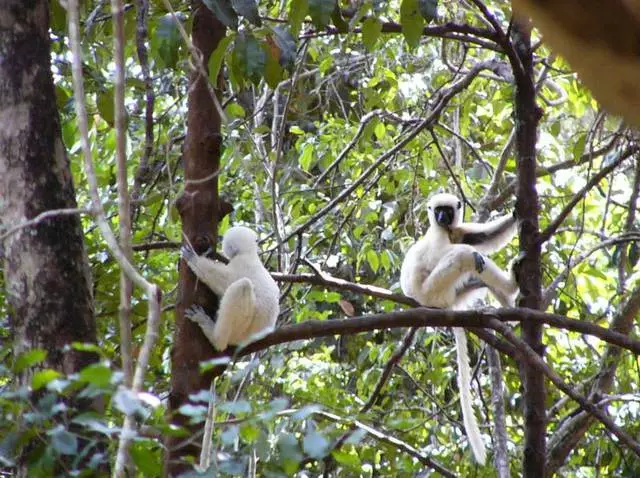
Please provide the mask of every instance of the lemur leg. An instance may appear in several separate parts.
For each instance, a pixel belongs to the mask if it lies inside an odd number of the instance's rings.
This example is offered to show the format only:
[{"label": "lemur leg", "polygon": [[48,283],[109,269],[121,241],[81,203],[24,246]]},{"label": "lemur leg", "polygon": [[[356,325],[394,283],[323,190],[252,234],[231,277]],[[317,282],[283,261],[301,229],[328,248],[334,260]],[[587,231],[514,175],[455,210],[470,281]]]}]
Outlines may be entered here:
[{"label": "lemur leg", "polygon": [[225,292],[219,304],[218,318],[213,329],[213,345],[219,350],[223,350],[227,347],[229,343],[237,344],[239,339],[245,337],[250,328],[255,317],[256,307],[256,298],[254,288],[250,279],[246,278],[242,278],[232,283]]},{"label": "lemur leg", "polygon": [[491,260],[477,251],[470,245],[453,245],[422,284],[419,302],[424,305],[436,307],[451,307],[456,301],[456,287],[461,278],[466,275],[479,279],[493,292],[497,295],[508,298],[514,296],[517,291],[517,285],[509,275],[504,272]]},{"label": "lemur leg", "polygon": [[213,319],[207,314],[201,306],[197,305],[193,305],[184,312],[185,317],[199,325],[203,333],[212,345],[214,344],[214,327],[215,323]]}]

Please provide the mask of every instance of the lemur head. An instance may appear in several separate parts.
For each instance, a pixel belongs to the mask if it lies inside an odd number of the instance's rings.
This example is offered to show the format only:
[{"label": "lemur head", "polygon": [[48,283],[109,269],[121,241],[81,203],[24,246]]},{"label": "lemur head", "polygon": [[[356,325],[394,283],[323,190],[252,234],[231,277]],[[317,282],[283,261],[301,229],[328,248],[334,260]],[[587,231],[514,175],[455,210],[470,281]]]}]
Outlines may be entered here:
[{"label": "lemur head", "polygon": [[437,225],[447,229],[459,225],[462,221],[464,212],[462,207],[462,203],[460,199],[454,195],[446,193],[441,193],[433,196],[427,203],[429,220],[431,225]]},{"label": "lemur head", "polygon": [[234,226],[227,230],[223,237],[222,246],[223,252],[226,257],[230,259],[239,254],[253,253],[257,254],[258,250],[257,243],[257,234],[252,230],[243,226]]}]

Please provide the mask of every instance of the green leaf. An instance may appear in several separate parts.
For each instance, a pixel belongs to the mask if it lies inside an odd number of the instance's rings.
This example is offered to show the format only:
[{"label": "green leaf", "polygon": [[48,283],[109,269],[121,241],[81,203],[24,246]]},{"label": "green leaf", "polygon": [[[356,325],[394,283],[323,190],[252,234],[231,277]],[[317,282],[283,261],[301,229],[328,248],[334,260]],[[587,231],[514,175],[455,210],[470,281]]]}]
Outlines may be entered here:
[{"label": "green leaf", "polygon": [[367,253],[367,260],[370,266],[374,272],[377,272],[379,267],[380,262],[379,261],[378,255],[375,251],[370,249]]},{"label": "green leaf", "polygon": [[363,22],[362,29],[362,40],[365,47],[368,51],[373,52],[375,48],[377,42],[380,37],[382,30],[382,24],[379,19],[373,17],[369,17]]},{"label": "green leaf", "polygon": [[226,26],[231,28],[237,31],[238,25],[238,17],[231,4],[230,0],[203,0],[203,3],[209,8],[216,18]]},{"label": "green leaf", "polygon": [[140,442],[134,442],[130,448],[130,452],[132,459],[142,476],[161,476],[162,472],[162,461],[159,450],[158,448],[152,448],[148,443]]},{"label": "green leaf", "polygon": [[285,27],[278,26],[273,29],[273,40],[279,49],[279,61],[280,65],[290,70],[294,67],[297,54],[297,46],[295,38],[289,30]]},{"label": "green leaf", "polygon": [[47,352],[45,350],[36,348],[25,352],[20,355],[17,359],[15,363],[13,368],[14,372],[19,373],[30,367],[31,367],[45,360],[47,356]]},{"label": "green leaf", "polygon": [[424,18],[420,15],[418,3],[418,0],[403,0],[400,9],[400,17],[402,32],[409,47],[414,48],[418,45],[423,32],[424,24]]},{"label": "green leaf", "polygon": [[80,372],[79,377],[80,381],[86,382],[101,388],[107,387],[110,383],[112,375],[112,372],[109,367],[101,363],[95,363],[86,367]]},{"label": "green leaf", "polygon": [[303,149],[303,151],[299,159],[299,163],[301,168],[306,171],[309,171],[311,165],[313,160],[314,146],[311,144],[306,144]]},{"label": "green leaf", "polygon": [[219,73],[221,69],[222,65],[228,46],[232,40],[232,36],[227,36],[221,40],[218,45],[214,51],[211,55],[208,62],[208,67],[209,77],[214,84],[218,83],[217,82]]},{"label": "green leaf", "polygon": [[232,57],[232,62],[236,73],[240,74],[242,79],[248,78],[253,84],[258,84],[265,70],[266,58],[266,52],[258,42],[254,36],[250,34],[241,33],[237,36]]},{"label": "green leaf", "polygon": [[289,13],[289,24],[291,31],[292,35],[296,37],[299,35],[303,21],[307,14],[309,8],[307,0],[292,0],[290,4]]},{"label": "green leaf", "polygon": [[313,458],[320,458],[324,457],[327,453],[329,446],[329,441],[322,435],[316,431],[311,431],[305,435],[303,442],[303,449],[306,454]]},{"label": "green leaf", "polygon": [[374,130],[375,135],[378,140],[383,139],[386,134],[386,128],[384,123],[382,122],[378,122],[375,127]]},{"label": "green leaf", "polygon": [[53,380],[61,376],[59,372],[49,369],[39,371],[35,372],[32,378],[32,386],[33,390],[38,390]]},{"label": "green leaf", "polygon": [[332,14],[337,4],[337,0],[308,0],[309,8],[309,13],[312,19],[313,24],[318,28],[322,28],[326,26],[331,19]]},{"label": "green leaf", "polygon": [[280,65],[279,58],[279,50],[274,44],[268,43],[264,46],[267,56],[264,75],[266,83],[274,90],[284,77],[284,71]]},{"label": "green leaf", "polygon": [[337,1],[331,16],[332,21],[338,32],[343,33],[348,33],[348,23],[344,19],[338,3]]},{"label": "green leaf", "polygon": [[179,50],[181,43],[181,39],[177,19],[174,15],[168,14],[159,18],[153,37],[153,43],[157,45],[157,53],[155,57],[159,64],[167,68],[174,68],[177,63]]},{"label": "green leaf", "polygon": [[258,6],[255,0],[231,0],[231,4],[234,10],[245,18],[251,23],[257,26],[261,26],[262,22],[259,15]]},{"label": "green leaf", "polygon": [[99,354],[102,354],[102,349],[97,345],[93,343],[79,342],[74,342],[70,345],[74,350],[84,352]]},{"label": "green leaf", "polygon": [[51,445],[55,451],[62,455],[75,455],[78,450],[78,441],[76,435],[69,432],[62,426],[59,426],[49,432],[51,439]]},{"label": "green leaf", "polygon": [[240,105],[237,103],[233,102],[228,104],[225,108],[225,113],[231,118],[244,118],[246,115],[244,108]]},{"label": "green leaf", "polygon": [[419,11],[423,18],[429,22],[437,18],[437,14],[438,0],[419,0]]},{"label": "green leaf", "polygon": [[97,107],[101,117],[111,126],[115,125],[114,124],[115,115],[114,94],[114,88],[110,88],[105,91],[98,93],[97,100]]}]

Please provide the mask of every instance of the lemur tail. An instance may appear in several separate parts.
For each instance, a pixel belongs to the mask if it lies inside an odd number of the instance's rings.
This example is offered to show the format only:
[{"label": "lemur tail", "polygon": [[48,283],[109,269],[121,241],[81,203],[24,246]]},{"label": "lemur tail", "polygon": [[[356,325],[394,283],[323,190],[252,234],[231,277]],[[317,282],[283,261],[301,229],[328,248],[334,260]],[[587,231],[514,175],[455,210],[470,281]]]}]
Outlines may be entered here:
[{"label": "lemur tail", "polygon": [[484,465],[486,458],[486,450],[482,439],[477,420],[472,408],[470,382],[471,382],[471,375],[466,334],[463,328],[453,327],[455,340],[458,370],[457,375],[463,421],[470,445],[475,459],[480,465]]}]

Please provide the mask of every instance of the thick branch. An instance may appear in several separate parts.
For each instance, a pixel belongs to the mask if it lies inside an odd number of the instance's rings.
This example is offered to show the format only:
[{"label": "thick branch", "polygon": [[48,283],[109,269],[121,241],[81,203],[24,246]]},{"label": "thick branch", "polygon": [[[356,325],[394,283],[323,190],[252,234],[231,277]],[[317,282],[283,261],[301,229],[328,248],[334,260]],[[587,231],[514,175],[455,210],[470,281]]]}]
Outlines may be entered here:
[{"label": "thick branch", "polygon": [[473,329],[483,327],[496,330],[495,319],[501,322],[528,322],[540,325],[545,324],[597,337],[604,341],[629,350],[636,354],[640,354],[640,342],[620,333],[578,320],[570,319],[560,315],[550,314],[530,309],[483,309],[464,311],[453,311],[420,307],[418,308],[373,315],[326,321],[311,320],[277,329],[270,334],[239,351],[239,355],[246,355],[276,345],[296,341],[338,335],[350,335],[382,329],[388,329],[408,327],[461,327]]}]

